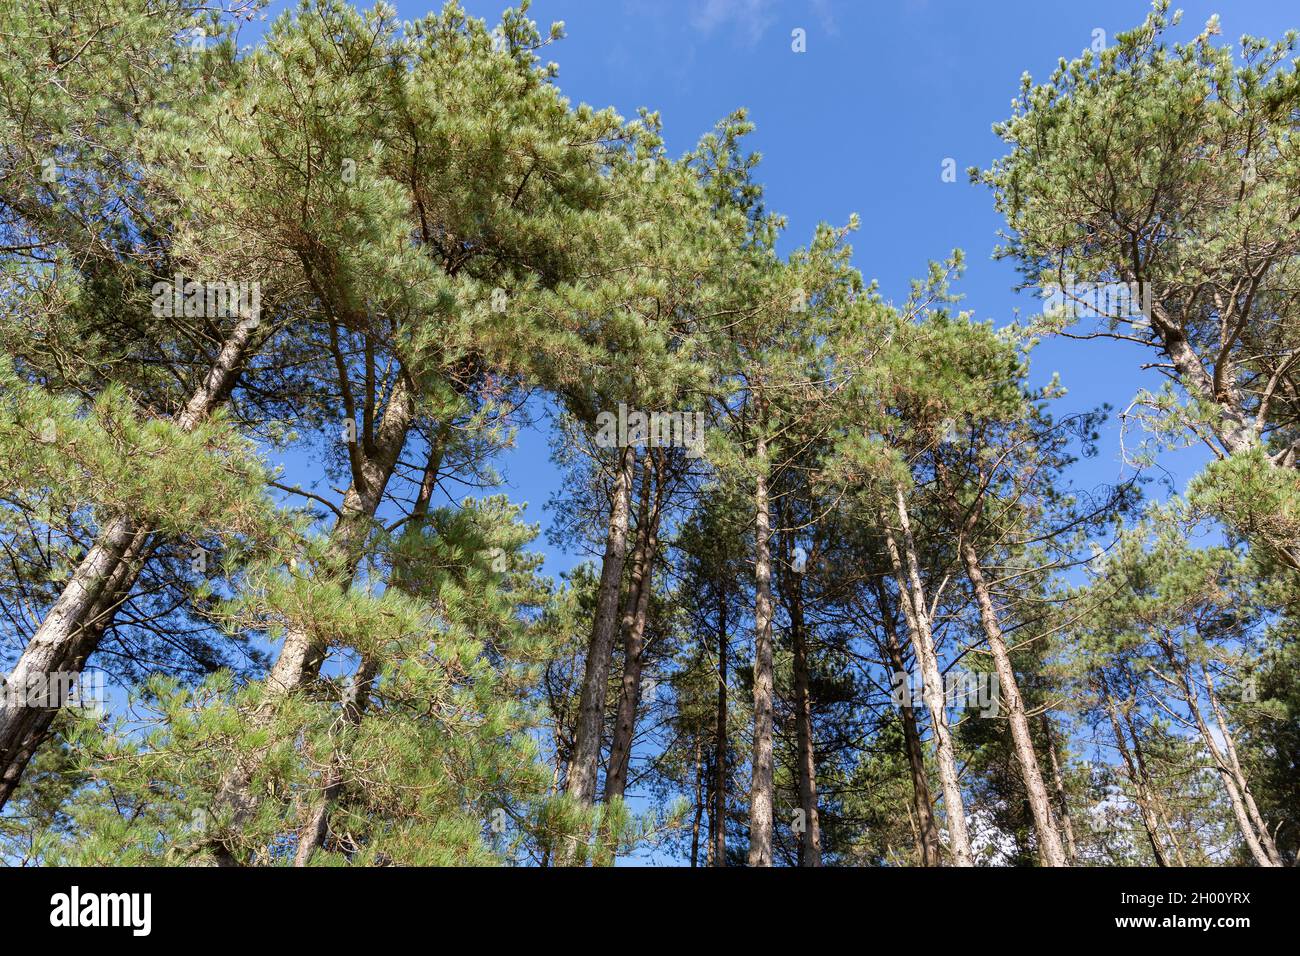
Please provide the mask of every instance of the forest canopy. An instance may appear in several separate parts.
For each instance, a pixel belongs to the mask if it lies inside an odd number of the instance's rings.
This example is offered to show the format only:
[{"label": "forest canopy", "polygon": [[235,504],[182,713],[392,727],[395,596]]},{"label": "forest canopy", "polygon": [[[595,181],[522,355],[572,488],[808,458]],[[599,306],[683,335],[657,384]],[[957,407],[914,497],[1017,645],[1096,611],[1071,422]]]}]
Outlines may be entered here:
[{"label": "forest canopy", "polygon": [[[1180,17],[1158,0],[1140,25],[1022,85],[996,128],[1003,155],[968,176],[1003,223],[998,253],[1043,300],[1040,314],[984,322],[960,304],[964,253],[940,248],[897,303],[853,264],[858,217],[842,209],[801,237],[769,203],[743,104],[676,156],[652,103],[632,118],[568,99],[546,51],[565,37],[563,23],[540,29],[525,2],[488,24],[451,3],[416,20],[338,0],[303,0],[242,43],[264,8],[258,0],[0,0],[0,724],[0,860],[12,865],[609,865],[637,854],[689,866],[1295,866],[1300,856],[1300,109],[1297,36],[1224,42],[1215,19],[1186,44],[1170,39]],[[1030,374],[1044,340],[1086,339],[1094,363],[1139,362],[1164,384],[1084,411],[1061,400],[1071,382]],[[544,435],[561,482],[544,535],[502,482],[501,463],[527,430]],[[1102,486],[1075,477],[1117,416],[1132,435],[1123,477]],[[1203,447],[1209,463],[1177,494],[1151,480],[1165,451]],[[586,557],[563,575],[545,573],[546,547]]]}]

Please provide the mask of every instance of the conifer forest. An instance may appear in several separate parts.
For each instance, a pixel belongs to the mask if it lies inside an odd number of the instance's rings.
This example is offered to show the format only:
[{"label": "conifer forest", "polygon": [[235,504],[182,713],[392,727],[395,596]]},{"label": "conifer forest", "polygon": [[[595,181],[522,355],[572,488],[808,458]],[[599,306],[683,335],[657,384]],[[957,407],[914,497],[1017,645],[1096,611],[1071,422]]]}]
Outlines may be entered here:
[{"label": "conifer forest", "polygon": [[[1287,868],[1300,861],[1300,44],[1300,9],[1279,3],[1183,14],[1164,0],[1121,0],[1122,21],[1008,45],[995,71],[955,83],[944,106],[904,82],[828,85],[780,107],[808,138],[763,133],[786,69],[854,69],[879,56],[941,72],[944,44],[907,51],[844,25],[876,3],[709,0],[691,5],[542,0],[509,8],[433,0],[0,0],[0,863],[7,867]],[[658,17],[665,37],[707,36],[713,50],[628,67],[615,43],[660,42],[621,16]],[[902,133],[863,101],[969,122],[975,144]],[[895,200],[911,188],[937,199],[910,217]],[[961,4],[890,5],[941,21]],[[962,103],[966,86],[989,90],[1001,112]],[[917,170],[899,181],[877,173],[893,154]]]}]

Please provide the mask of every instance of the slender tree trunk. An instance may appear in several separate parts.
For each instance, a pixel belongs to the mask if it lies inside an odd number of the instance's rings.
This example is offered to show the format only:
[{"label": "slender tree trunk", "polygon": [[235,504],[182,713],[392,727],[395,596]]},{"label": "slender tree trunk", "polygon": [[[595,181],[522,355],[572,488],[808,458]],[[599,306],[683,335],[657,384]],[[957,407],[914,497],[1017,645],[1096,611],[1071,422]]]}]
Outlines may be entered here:
[{"label": "slender tree trunk", "polygon": [[[347,490],[317,575],[332,578],[341,589],[349,588],[364,554],[366,542],[373,529],[374,518],[413,424],[416,414],[414,395],[404,377],[398,377],[369,448],[358,450],[353,469],[353,482]],[[303,627],[294,623],[287,627],[281,650],[266,679],[263,700],[250,719],[255,727],[266,727],[272,720],[282,699],[315,677],[328,651]],[[266,751],[260,748],[238,760],[223,776],[214,800],[215,813],[230,812],[233,831],[255,811],[256,802],[251,790],[251,780]],[[209,845],[220,866],[231,866],[242,863],[217,834]]]},{"label": "slender tree trunk", "polygon": [[1261,846],[1274,866],[1282,866],[1283,862],[1271,833],[1259,810],[1239,761],[1233,735],[1230,730],[1214,686],[1213,678],[1208,668],[1202,665],[1202,669],[1205,679],[1208,698],[1218,726],[1228,764],[1239,789],[1249,817],[1257,832]]},{"label": "slender tree trunk", "polygon": [[974,861],[961,794],[954,747],[947,721],[943,683],[939,669],[924,590],[920,577],[919,562],[902,487],[895,487],[895,503],[908,565],[905,571],[897,542],[882,515],[882,524],[891,563],[899,586],[901,603],[923,678],[923,698],[930,715],[936,752],[936,762],[944,798],[953,863],[958,866],[974,866]]},{"label": "slender tree trunk", "polygon": [[804,625],[801,575],[789,572],[794,552],[787,544],[785,551],[786,567],[781,576],[790,623],[793,657],[794,706],[797,744],[798,783],[805,827],[800,844],[800,866],[817,867],[821,865],[821,839],[817,801],[816,768],[806,630]]},{"label": "slender tree trunk", "polygon": [[1187,706],[1215,768],[1219,774],[1230,801],[1238,825],[1248,849],[1258,865],[1268,867],[1277,866],[1262,845],[1258,832],[1248,810],[1240,788],[1240,781],[1222,752],[1204,717],[1186,665],[1179,660],[1173,648],[1165,642],[1160,642],[1161,647],[1178,676]]},{"label": "slender tree trunk", "polygon": [[[34,682],[46,682],[52,674],[79,672],[112,621],[113,614],[133,588],[147,555],[152,551],[150,530],[132,515],[119,515],[104,525],[93,548],[83,558],[16,663],[8,679],[16,686],[30,686]],[[236,323],[201,384],[191,396],[175,421],[182,431],[192,431],[228,399],[248,357],[261,339],[258,316],[247,316]],[[4,805],[18,784],[29,759],[46,737],[56,709],[25,706],[23,701],[0,699],[0,808]]]},{"label": "slender tree trunk", "polygon": [[1167,815],[1162,807],[1157,802],[1157,814],[1164,829],[1164,833],[1173,849],[1178,861],[1178,866],[1186,868],[1188,865],[1179,841],[1174,831],[1171,826]]},{"label": "slender tree trunk", "polygon": [[1145,767],[1140,758],[1135,758],[1128,745],[1124,731],[1121,726],[1115,703],[1107,693],[1102,691],[1102,700],[1116,738],[1118,750],[1134,788],[1140,814],[1157,866],[1167,867],[1169,863],[1160,839],[1159,829],[1150,796]]},{"label": "slender tree trunk", "polygon": [[593,630],[589,644],[578,718],[575,730],[574,753],[568,769],[567,792],[578,804],[591,805],[595,798],[602,731],[612,650],[619,624],[618,605],[626,557],[630,494],[636,451],[630,446],[621,451],[612,499]]},{"label": "slender tree trunk", "polygon": [[1016,678],[993,604],[990,592],[972,542],[967,538],[961,542],[961,551],[966,571],[976,596],[981,622],[999,680],[1001,696],[1007,707],[1014,748],[1028,796],[1042,858],[1045,865],[1055,867],[1069,865],[1052,817],[1051,805],[1034,750],[1028,721]]},{"label": "slender tree trunk", "polygon": [[698,734],[695,739],[694,750],[695,784],[694,809],[690,863],[691,868],[697,868],[700,844],[701,820],[704,808],[703,790],[704,786],[704,769],[702,759],[702,743]]},{"label": "slender tree trunk", "polygon": [[[933,805],[915,711],[908,694],[901,704],[900,713],[913,795],[911,814],[919,859],[924,867],[937,867],[942,865],[939,830],[933,811]],[[885,636],[886,651],[895,675],[906,675],[906,667],[895,624],[894,614],[888,603],[888,594],[884,581],[877,577],[876,588]]]},{"label": "slender tree trunk", "polygon": [[[334,747],[324,779],[320,798],[312,805],[300,830],[294,866],[307,866],[316,850],[323,846],[328,833],[328,817],[342,789],[347,740]],[[451,420],[441,422],[433,438],[420,487],[411,510],[410,520],[418,530],[428,516],[446,445],[451,433]],[[367,654],[362,659],[349,684],[348,692],[343,701],[342,713],[345,731],[360,726],[379,667],[378,659]],[[393,582],[400,587],[405,587],[402,571],[410,571],[402,568]]]},{"label": "slender tree trunk", "polygon": [[[316,851],[324,845],[328,832],[329,815],[345,783],[345,759],[347,747],[341,742],[333,747],[329,765],[323,776],[324,782],[320,797],[312,806],[301,828],[293,865],[297,867],[307,866]],[[346,736],[360,725],[378,667],[375,658],[367,655],[361,661],[357,671],[352,677],[342,710],[344,727],[342,733]]]},{"label": "slender tree trunk", "polygon": [[768,466],[766,440],[760,437],[757,442],[756,455],[758,474],[755,480],[755,587],[754,722],[750,803],[750,842],[748,861],[750,866],[772,866],[774,780],[773,749],[773,674],[770,509],[766,470]]},{"label": "slender tree trunk", "polygon": [[713,852],[714,866],[726,867],[726,808],[728,733],[727,675],[729,651],[727,603],[726,589],[719,586],[718,636],[718,681],[715,731],[714,780],[714,811]]},{"label": "slender tree trunk", "polygon": [[1056,741],[1051,719],[1045,711],[1039,716],[1047,747],[1054,786],[1060,811],[1060,818],[1066,852],[1070,865],[1077,865],[1078,855],[1070,809],[1063,777],[1060,767]]},{"label": "slender tree trunk", "polygon": [[658,543],[657,535],[662,503],[662,478],[657,486],[653,501],[651,493],[651,469],[647,467],[640,501],[630,583],[623,620],[624,660],[620,696],[611,745],[608,770],[605,787],[605,803],[624,796],[640,698],[645,646],[645,633],[650,599],[653,591],[653,575]]}]

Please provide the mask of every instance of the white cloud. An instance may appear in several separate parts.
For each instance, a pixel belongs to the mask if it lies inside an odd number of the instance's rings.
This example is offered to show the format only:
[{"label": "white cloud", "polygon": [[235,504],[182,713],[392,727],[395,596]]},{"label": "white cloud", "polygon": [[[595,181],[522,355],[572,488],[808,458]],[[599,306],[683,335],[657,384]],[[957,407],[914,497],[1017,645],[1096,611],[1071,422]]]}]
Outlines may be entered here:
[{"label": "white cloud", "polygon": [[734,30],[745,43],[752,45],[756,44],[773,21],[772,0],[706,0],[696,6],[691,15],[691,25],[707,35],[721,28]]}]

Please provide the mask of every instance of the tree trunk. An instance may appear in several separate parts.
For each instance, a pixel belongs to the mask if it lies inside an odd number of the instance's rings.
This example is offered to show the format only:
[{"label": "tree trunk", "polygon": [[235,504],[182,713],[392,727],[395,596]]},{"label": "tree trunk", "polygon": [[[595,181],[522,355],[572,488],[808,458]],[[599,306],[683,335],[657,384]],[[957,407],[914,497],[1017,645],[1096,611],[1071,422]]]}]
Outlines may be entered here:
[{"label": "tree trunk", "polygon": [[756,455],[758,474],[755,479],[755,510],[756,520],[755,557],[754,690],[754,728],[750,801],[750,842],[748,861],[750,866],[772,866],[774,773],[773,760],[773,674],[770,515],[766,470],[768,466],[766,440],[760,437],[757,442]]},{"label": "tree trunk", "polygon": [[821,863],[821,840],[817,802],[815,741],[814,742],[807,643],[803,612],[801,575],[792,572],[793,549],[787,533],[784,551],[785,567],[780,577],[782,592],[789,616],[793,658],[794,710],[797,745],[797,769],[801,808],[804,814],[805,830],[801,837],[799,857],[802,867],[819,867]]},{"label": "tree trunk", "polygon": [[1121,758],[1134,788],[1139,810],[1157,866],[1167,867],[1169,863],[1160,839],[1158,825],[1150,797],[1145,767],[1140,758],[1135,759],[1127,744],[1126,737],[1119,720],[1115,703],[1107,693],[1102,691],[1102,701],[1111,723]]},{"label": "tree trunk", "polygon": [[[386,489],[416,416],[414,393],[404,377],[398,377],[384,409],[379,428],[369,448],[358,448],[354,463],[353,480],[344,496],[340,517],[335,521],[318,575],[332,578],[341,589],[350,588]],[[254,727],[269,726],[282,699],[315,677],[329,649],[318,644],[312,634],[299,625],[288,625],[280,653],[268,674],[262,703],[250,717]],[[250,817],[257,806],[251,790],[251,780],[266,750],[259,749],[240,758],[223,776],[214,799],[214,813],[230,811],[233,830]],[[242,863],[217,836],[209,844],[220,866],[233,866]]]},{"label": "tree trunk", "polygon": [[1273,865],[1279,867],[1283,865],[1282,859],[1268,827],[1259,811],[1248,781],[1239,762],[1233,736],[1230,730],[1214,686],[1213,678],[1208,668],[1203,663],[1202,670],[1206,681],[1207,695],[1219,729],[1229,766],[1239,789],[1249,817],[1257,832],[1260,844]]},{"label": "tree trunk", "polygon": [[701,820],[704,808],[703,790],[704,786],[704,769],[702,759],[702,748],[700,736],[695,737],[694,751],[695,783],[694,808],[690,862],[691,869],[698,867],[698,859],[700,843]]},{"label": "tree trunk", "polygon": [[1069,865],[1052,817],[1050,800],[1034,750],[1027,717],[1007,648],[999,625],[989,589],[972,542],[966,537],[961,543],[962,558],[978,604],[980,619],[1000,683],[1000,693],[1007,706],[1014,748],[1032,812],[1041,857],[1046,866],[1060,867]]},{"label": "tree trunk", "polygon": [[645,632],[649,603],[653,590],[653,574],[658,542],[657,534],[662,504],[662,479],[658,482],[653,502],[651,494],[651,469],[647,468],[643,482],[629,591],[623,619],[624,659],[621,691],[612,739],[604,798],[606,803],[624,796],[640,698],[644,655]]},{"label": "tree trunk", "polygon": [[[94,546],[83,558],[13,668],[9,680],[17,686],[27,686],[38,673],[45,682],[51,674],[79,672],[112,621],[113,614],[133,588],[147,555],[152,551],[150,530],[130,515],[119,515],[103,527]],[[181,431],[190,432],[228,399],[250,353],[260,340],[258,315],[241,318],[227,338],[199,388],[191,396],[175,422]],[[4,806],[20,780],[27,763],[46,736],[57,709],[23,706],[23,702],[6,698],[0,701],[0,809]]]},{"label": "tree trunk", "polygon": [[[933,802],[928,783],[921,740],[914,709],[909,694],[902,702],[900,710],[906,753],[912,785],[912,814],[918,853],[922,866],[937,867],[942,865],[938,825],[933,812]],[[884,581],[876,578],[876,588],[885,636],[885,648],[895,675],[906,675],[906,667]]]},{"label": "tree trunk", "polygon": [[728,632],[727,597],[725,588],[719,587],[718,644],[718,682],[715,732],[714,779],[714,809],[713,852],[714,866],[726,867],[726,787],[727,783],[728,725],[727,674],[729,650]]},{"label": "tree trunk", "polygon": [[1219,773],[1247,848],[1258,865],[1268,867],[1278,866],[1264,848],[1255,825],[1246,806],[1241,787],[1245,778],[1239,778],[1221,751],[1203,715],[1196,690],[1193,686],[1187,667],[1167,642],[1158,641],[1167,659],[1176,672],[1190,713],[1214,765],[1214,769]]},{"label": "tree trunk", "polygon": [[[299,838],[293,864],[296,868],[306,866],[316,851],[324,845],[328,832],[329,815],[343,787],[346,746],[340,743],[333,748],[329,765],[323,776],[325,781],[319,798],[312,806],[299,832]],[[344,736],[360,725],[378,667],[375,658],[368,655],[362,658],[357,671],[353,676],[342,708]]]},{"label": "tree trunk", "polygon": [[1070,865],[1076,865],[1078,858],[1071,813],[1057,752],[1057,747],[1051,719],[1044,711],[1040,716],[1040,720],[1047,746],[1054,786],[1060,810],[1060,818],[1066,852]]},{"label": "tree trunk", "polygon": [[944,798],[953,863],[958,866],[973,866],[974,862],[962,800],[954,748],[947,721],[944,687],[939,669],[924,590],[920,577],[919,562],[902,487],[895,487],[895,503],[908,564],[905,571],[897,542],[882,514],[882,524],[891,563],[899,585],[900,599],[922,675],[924,700],[930,715],[936,751],[936,761]]},{"label": "tree trunk", "polygon": [[595,798],[600,751],[612,650],[619,623],[618,606],[626,557],[630,494],[636,451],[630,446],[621,451],[613,492],[595,617],[587,657],[572,758],[568,769],[567,792],[578,804],[591,805]]}]

